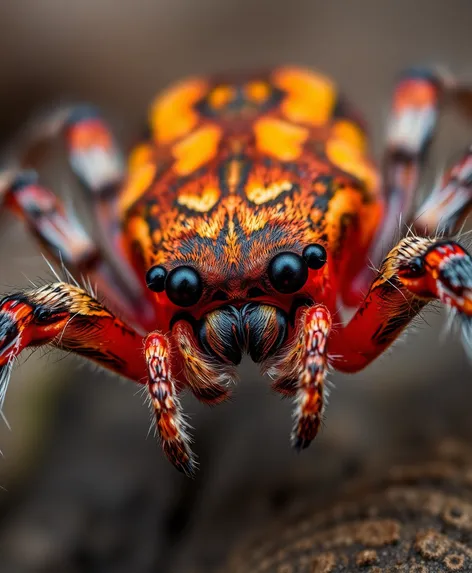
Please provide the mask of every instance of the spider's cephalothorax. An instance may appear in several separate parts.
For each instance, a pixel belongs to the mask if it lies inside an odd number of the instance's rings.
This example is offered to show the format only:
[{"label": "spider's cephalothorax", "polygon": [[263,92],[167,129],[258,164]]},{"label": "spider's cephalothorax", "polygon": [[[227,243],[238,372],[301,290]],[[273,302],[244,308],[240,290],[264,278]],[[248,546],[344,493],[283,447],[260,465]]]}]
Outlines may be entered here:
[{"label": "spider's cephalothorax", "polygon": [[[440,74],[416,69],[401,76],[395,90],[382,177],[369,160],[364,126],[327,77],[289,66],[255,75],[189,79],[173,87],[157,98],[149,111],[149,138],[132,151],[126,168],[108,128],[95,110],[86,106],[62,110],[33,132],[32,144],[55,131],[64,133],[73,168],[89,194],[104,244],[96,244],[51,191],[39,184],[36,172],[25,169],[34,163],[30,144],[21,159],[24,168],[6,170],[0,179],[0,198],[24,219],[53,259],[63,261],[73,275],[88,275],[123,318],[119,319],[79,286],[62,281],[5,297],[0,306],[0,402],[3,398],[12,363],[23,348],[48,343],[84,356],[148,387],[160,438],[166,454],[179,469],[191,474],[194,465],[177,393],[186,386],[204,403],[224,401],[244,352],[274,378],[273,389],[295,398],[296,412],[292,441],[295,448],[305,448],[315,437],[321,421],[325,375],[329,365],[346,373],[362,369],[390,345],[415,315],[431,300],[440,300],[458,315],[468,347],[472,337],[472,259],[461,245],[445,237],[455,233],[467,213],[471,200],[472,152],[468,149],[412,217],[411,209],[422,163],[433,133],[440,104],[447,97],[463,102],[470,89]],[[385,256],[384,250],[396,232],[400,215],[412,220],[414,229]],[[342,305],[359,307],[348,324],[331,330],[332,318]],[[369,259],[380,268],[374,274]]]}]

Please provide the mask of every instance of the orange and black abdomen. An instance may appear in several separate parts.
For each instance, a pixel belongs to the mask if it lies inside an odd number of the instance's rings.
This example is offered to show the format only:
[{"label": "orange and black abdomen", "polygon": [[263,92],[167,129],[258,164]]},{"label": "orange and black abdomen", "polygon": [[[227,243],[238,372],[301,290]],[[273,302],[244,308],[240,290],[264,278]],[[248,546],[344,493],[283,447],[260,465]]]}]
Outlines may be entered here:
[{"label": "orange and black abdomen", "polygon": [[323,76],[301,69],[288,67],[252,76],[187,80],[169,89],[154,102],[150,111],[151,140],[136,148],[129,159],[129,175],[120,200],[120,207],[129,254],[138,266],[193,264],[213,283],[230,283],[237,289],[242,279],[262,281],[269,255],[285,249],[298,251],[306,244],[322,242],[340,270],[350,264],[342,261],[343,244],[348,239],[358,241],[357,249],[366,250],[377,225],[381,211],[377,174],[367,156],[365,133],[360,123],[341,100],[332,82]]}]

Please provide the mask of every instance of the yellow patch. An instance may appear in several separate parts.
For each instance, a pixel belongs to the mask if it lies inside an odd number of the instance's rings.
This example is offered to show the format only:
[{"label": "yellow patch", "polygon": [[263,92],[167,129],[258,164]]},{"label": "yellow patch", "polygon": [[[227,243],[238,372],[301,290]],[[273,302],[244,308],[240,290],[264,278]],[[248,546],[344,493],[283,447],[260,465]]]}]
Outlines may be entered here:
[{"label": "yellow patch", "polygon": [[245,88],[246,93],[248,98],[252,101],[259,104],[263,103],[269,98],[271,91],[270,87],[266,82],[260,81],[254,81],[247,84]]},{"label": "yellow patch", "polygon": [[328,158],[335,166],[359,179],[371,190],[375,190],[378,185],[378,175],[376,170],[369,162],[364,155],[351,145],[342,140],[332,139],[326,143],[326,153]]},{"label": "yellow patch", "polygon": [[122,191],[119,196],[119,210],[122,212],[126,211],[149,187],[153,181],[156,173],[157,167],[155,163],[148,163],[142,165],[130,173]]},{"label": "yellow patch", "polygon": [[128,162],[128,171],[133,172],[137,170],[147,163],[151,163],[153,160],[154,150],[152,145],[145,143],[137,146],[133,149],[129,157]]},{"label": "yellow patch", "polygon": [[230,86],[224,85],[216,87],[210,94],[209,93],[208,102],[211,107],[215,109],[220,109],[226,106],[234,97],[234,89]]},{"label": "yellow patch", "polygon": [[197,125],[199,117],[193,106],[202,98],[206,91],[207,87],[206,82],[200,79],[194,79],[185,81],[171,88],[162,95],[158,97],[152,105],[150,111],[149,119],[153,135],[156,142],[163,144],[167,144],[189,133]]},{"label": "yellow patch", "polygon": [[220,195],[220,191],[214,187],[207,187],[199,193],[197,192],[193,193],[188,191],[181,191],[178,196],[177,200],[179,204],[192,210],[203,213],[209,211],[218,202]]},{"label": "yellow patch", "polygon": [[308,137],[309,133],[308,130],[302,127],[296,126],[279,119],[264,117],[257,120],[254,126],[254,130],[256,138],[256,143],[261,152],[275,157],[283,161],[289,161],[297,159],[301,154],[303,145]]},{"label": "yellow patch", "polygon": [[298,123],[304,123],[318,127],[324,125],[329,121],[336,100],[336,90],[334,84],[326,77],[309,71],[297,68],[283,68],[275,71],[273,80],[275,85],[286,92],[286,96],[281,105],[282,113],[291,121]]},{"label": "yellow patch", "polygon": [[151,236],[150,238],[149,228],[147,224],[141,217],[137,216],[130,219],[128,223],[128,227],[127,231],[130,238],[138,242],[141,246],[142,250],[146,257],[150,257],[153,253]]},{"label": "yellow patch", "polygon": [[334,123],[331,135],[332,138],[341,140],[349,144],[361,153],[365,153],[367,144],[365,135],[359,127],[353,122],[346,120],[339,120]]},{"label": "yellow patch", "polygon": [[281,193],[292,190],[293,184],[286,180],[285,181],[275,182],[269,184],[265,186],[256,182],[248,183],[246,190],[246,194],[249,200],[257,205],[260,205],[277,198]]},{"label": "yellow patch", "polygon": [[202,127],[172,147],[172,153],[176,161],[174,165],[174,169],[179,175],[184,176],[189,174],[203,165],[210,160],[216,155],[222,134],[221,129],[217,126],[211,125],[207,125]]}]

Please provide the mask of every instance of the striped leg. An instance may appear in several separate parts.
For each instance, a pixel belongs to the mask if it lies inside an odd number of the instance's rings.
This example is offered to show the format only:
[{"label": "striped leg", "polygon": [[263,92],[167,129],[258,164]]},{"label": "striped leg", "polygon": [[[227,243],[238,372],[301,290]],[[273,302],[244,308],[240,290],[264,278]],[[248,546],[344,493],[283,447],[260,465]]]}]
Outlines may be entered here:
[{"label": "striped leg", "polygon": [[273,387],[276,391],[295,398],[295,421],[291,440],[294,448],[298,450],[308,447],[317,434],[322,420],[324,384],[326,374],[328,367],[327,343],[331,327],[331,317],[327,308],[322,305],[316,305],[303,311],[292,344],[281,355],[277,356],[267,372],[275,379]]},{"label": "striped leg", "polygon": [[182,415],[180,404],[177,394],[176,382],[172,376],[169,343],[165,336],[156,332],[149,334],[145,342],[145,355],[148,371],[148,388],[155,414],[157,431],[164,451],[171,463],[180,471],[191,477],[195,471],[195,461],[189,446],[190,440],[186,432],[186,425]]},{"label": "striped leg", "polygon": [[6,296],[0,302],[0,408],[5,396],[10,374],[15,358],[26,348],[50,345],[84,357],[123,376],[140,383],[145,382],[146,370],[142,349],[144,341],[140,335],[104,307],[86,291],[69,284],[60,282],[33,289],[26,290]]},{"label": "striped leg", "polygon": [[422,237],[411,236],[401,240],[386,257],[363,302],[349,323],[344,327],[334,332],[329,342],[329,353],[332,357],[331,365],[342,372],[354,372],[364,368],[389,347],[420,310],[430,301],[440,301],[458,317],[467,351],[472,351],[472,257],[463,247],[451,240],[440,240]]}]

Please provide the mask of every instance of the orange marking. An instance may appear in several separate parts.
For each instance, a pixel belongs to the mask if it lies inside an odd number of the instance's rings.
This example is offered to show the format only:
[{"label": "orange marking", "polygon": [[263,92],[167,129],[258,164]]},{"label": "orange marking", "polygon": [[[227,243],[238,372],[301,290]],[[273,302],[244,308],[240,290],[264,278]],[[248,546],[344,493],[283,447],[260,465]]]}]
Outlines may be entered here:
[{"label": "orange marking", "polygon": [[302,147],[309,135],[308,130],[302,127],[296,126],[282,120],[272,118],[264,117],[257,120],[254,125],[254,130],[256,138],[256,143],[261,152],[275,157],[283,161],[288,161],[297,159],[300,155],[302,151]]},{"label": "orange marking", "polygon": [[210,160],[216,155],[222,134],[221,129],[217,126],[211,125],[207,125],[200,128],[192,134],[175,145],[172,149],[172,153],[176,161],[174,165],[175,171],[182,176],[187,175],[197,169]]},{"label": "orange marking", "polygon": [[122,212],[126,211],[149,187],[152,183],[156,173],[157,167],[155,163],[145,163],[130,173],[122,191],[119,196],[119,210]]},{"label": "orange marking", "polygon": [[209,95],[208,99],[209,105],[215,109],[220,109],[226,106],[234,97],[234,88],[228,85],[222,86],[217,86]]},{"label": "orange marking", "polygon": [[375,190],[378,186],[378,175],[375,169],[361,153],[349,143],[338,139],[330,139],[326,144],[326,153],[329,159],[334,165],[357,178],[365,184],[369,190]]},{"label": "orange marking", "polygon": [[331,136],[334,139],[342,140],[350,145],[361,153],[365,153],[367,144],[365,135],[361,129],[354,123],[348,120],[339,120],[334,123]]},{"label": "orange marking", "polygon": [[144,164],[152,162],[154,154],[154,149],[152,145],[145,143],[137,146],[133,149],[129,157],[128,162],[128,169],[130,172],[138,169]]},{"label": "orange marking", "polygon": [[359,213],[362,205],[362,195],[357,191],[350,188],[338,189],[329,203],[329,208],[325,216],[326,225],[326,229],[328,236],[328,241],[330,245],[336,246],[339,240],[343,222],[346,216],[352,215],[355,216]]},{"label": "orange marking", "polygon": [[195,192],[181,191],[178,196],[177,200],[179,204],[188,208],[189,209],[203,213],[209,211],[218,202],[220,195],[219,189],[215,187],[206,187],[200,192]]},{"label": "orange marking", "polygon": [[111,147],[112,143],[112,139],[110,133],[100,120],[90,119],[74,124],[68,129],[67,134],[68,143],[72,148],[83,149],[94,147],[102,147],[107,149]]},{"label": "orange marking", "polygon": [[394,98],[394,109],[399,112],[402,108],[415,107],[421,107],[434,106],[437,99],[437,89],[430,83],[428,81],[416,79],[411,79],[409,80],[405,80],[397,87]]},{"label": "orange marking", "polygon": [[[136,240],[142,247],[143,253],[145,253],[148,257],[152,256],[153,249],[152,248],[153,246],[149,231],[149,228],[147,224],[141,217],[135,216],[130,219],[128,223],[127,230],[128,235],[132,240]],[[148,263],[150,261],[145,261]]]},{"label": "orange marking", "polygon": [[256,182],[249,182],[246,187],[246,195],[250,201],[258,205],[262,204],[275,199],[283,192],[291,190],[293,186],[291,182],[287,180],[275,182],[266,185]]},{"label": "orange marking", "polygon": [[314,126],[322,126],[329,121],[336,100],[336,90],[334,84],[324,76],[316,74],[310,71],[297,68],[282,68],[274,73],[274,85],[285,91],[287,95],[281,105],[282,112],[291,122],[304,123]]},{"label": "orange marking", "polygon": [[149,119],[154,138],[158,143],[167,144],[191,132],[198,123],[199,117],[197,112],[193,108],[197,101],[203,97],[207,88],[206,82],[200,79],[193,79],[182,82],[171,88],[155,100],[150,109]]},{"label": "orange marking", "polygon": [[260,81],[254,81],[247,84],[245,88],[246,93],[249,99],[254,102],[259,104],[263,103],[268,99],[271,92],[270,86],[266,82]]}]

